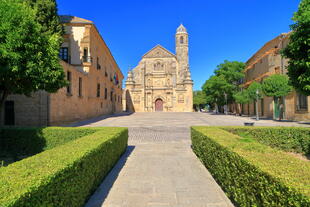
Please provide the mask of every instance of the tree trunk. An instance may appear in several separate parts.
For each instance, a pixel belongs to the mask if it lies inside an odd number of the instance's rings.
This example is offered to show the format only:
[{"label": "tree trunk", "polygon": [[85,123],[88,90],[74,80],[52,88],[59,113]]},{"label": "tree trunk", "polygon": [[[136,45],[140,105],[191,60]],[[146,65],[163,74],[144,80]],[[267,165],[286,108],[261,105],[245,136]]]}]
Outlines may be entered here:
[{"label": "tree trunk", "polygon": [[236,112],[237,110],[236,114],[237,114],[237,112],[240,117],[242,115],[241,104],[240,103],[236,103]]},{"label": "tree trunk", "polygon": [[1,89],[0,104],[0,126],[2,126],[2,119],[1,121],[2,117],[2,113],[3,111],[2,109],[5,101],[9,94],[8,90],[4,90],[6,89],[2,90]]}]

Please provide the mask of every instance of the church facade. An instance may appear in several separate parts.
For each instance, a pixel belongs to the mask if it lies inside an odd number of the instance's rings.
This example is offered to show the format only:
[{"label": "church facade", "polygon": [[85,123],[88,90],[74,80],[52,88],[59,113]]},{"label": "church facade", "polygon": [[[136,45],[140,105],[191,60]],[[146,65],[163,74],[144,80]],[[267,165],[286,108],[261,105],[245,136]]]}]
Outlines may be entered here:
[{"label": "church facade", "polygon": [[156,46],[146,53],[145,53],[137,66],[132,70],[128,72],[124,94],[123,98],[126,111],[135,112],[153,112],[157,111],[172,112],[191,112],[193,109],[193,84],[189,67],[188,48],[189,48],[188,39],[188,34],[186,28],[181,24],[178,28],[175,36],[176,54],[172,53],[163,47],[159,45]]}]

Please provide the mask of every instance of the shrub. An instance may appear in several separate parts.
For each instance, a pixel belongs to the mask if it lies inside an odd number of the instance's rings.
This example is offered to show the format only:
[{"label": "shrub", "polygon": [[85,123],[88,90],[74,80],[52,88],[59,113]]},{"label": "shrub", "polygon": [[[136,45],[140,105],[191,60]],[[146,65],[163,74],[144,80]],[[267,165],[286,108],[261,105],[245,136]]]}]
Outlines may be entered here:
[{"label": "shrub", "polygon": [[209,170],[212,175],[222,188],[230,199],[238,206],[310,206],[310,166],[309,162],[298,159],[281,151],[269,147],[259,143],[254,139],[246,139],[230,133],[224,130],[214,127],[192,127],[191,133],[193,150],[203,163]]},{"label": "shrub", "polygon": [[30,156],[41,152],[61,145],[72,140],[76,139],[95,132],[97,130],[94,128],[74,128],[49,127],[45,128],[4,128],[0,129],[0,151],[10,155],[14,157],[21,156]]},{"label": "shrub", "polygon": [[246,127],[222,127],[226,130],[240,136],[249,136],[255,138],[259,142],[266,145],[279,149],[286,151],[293,152],[301,153],[310,155],[310,128],[292,127],[250,127],[252,128]]},{"label": "shrub", "polygon": [[114,165],[125,150],[127,145],[128,135],[127,129],[123,128],[104,128],[92,134],[72,141],[65,144],[43,152],[0,169],[0,204],[4,207],[31,207],[40,206],[71,207],[82,206],[87,198],[96,188],[105,176]]}]

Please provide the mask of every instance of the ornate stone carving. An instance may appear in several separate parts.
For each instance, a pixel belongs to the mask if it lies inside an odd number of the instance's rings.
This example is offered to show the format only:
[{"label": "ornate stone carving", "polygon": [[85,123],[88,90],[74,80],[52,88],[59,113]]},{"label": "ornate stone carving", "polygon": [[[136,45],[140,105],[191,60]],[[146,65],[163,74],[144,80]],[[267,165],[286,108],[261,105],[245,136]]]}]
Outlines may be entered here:
[{"label": "ornate stone carving", "polygon": [[163,61],[157,60],[155,64],[154,65],[154,71],[163,71],[164,69],[164,64],[161,62]]},{"label": "ornate stone carving", "polygon": [[155,58],[170,57],[175,57],[174,55],[164,48],[159,45],[157,46],[143,56],[145,58]]},{"label": "ornate stone carving", "polygon": [[135,104],[139,104],[140,102],[140,96],[139,95],[135,95],[134,98],[134,102]]},{"label": "ornate stone carving", "polygon": [[184,95],[182,94],[181,93],[178,97],[178,102],[180,103],[184,103]]}]

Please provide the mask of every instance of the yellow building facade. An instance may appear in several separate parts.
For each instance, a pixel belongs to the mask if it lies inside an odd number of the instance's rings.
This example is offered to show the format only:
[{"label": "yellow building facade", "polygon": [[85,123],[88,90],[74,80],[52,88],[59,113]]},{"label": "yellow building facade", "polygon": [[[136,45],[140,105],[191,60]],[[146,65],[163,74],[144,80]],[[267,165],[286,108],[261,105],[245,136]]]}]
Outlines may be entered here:
[{"label": "yellow building facade", "polygon": [[107,114],[118,113],[122,111],[122,85],[123,75],[112,55],[110,51],[93,22],[82,18],[71,16],[59,16],[65,30],[64,41],[59,52],[60,61],[66,75],[66,79],[70,82],[70,86],[59,89],[57,93],[48,93],[44,91],[39,91],[35,93],[30,97],[19,95],[10,95],[4,105],[3,112],[0,119],[5,125],[28,126],[43,126],[65,124]]},{"label": "yellow building facade", "polygon": [[156,46],[142,56],[141,62],[132,70],[130,72],[129,70],[123,97],[124,101],[124,108],[126,111],[137,112],[153,112],[157,111],[172,112],[191,112],[193,109],[193,84],[189,67],[189,61],[188,50],[189,46],[188,41],[188,34],[186,28],[181,24],[177,29],[175,36],[176,54],[174,54],[160,45]]},{"label": "yellow building facade", "polygon": [[[265,78],[273,74],[286,74],[287,70],[288,60],[282,57],[280,53],[281,50],[286,47],[289,41],[289,37],[290,33],[283,33],[272,40],[268,42],[259,50],[246,62],[245,77],[245,82],[243,87],[246,88],[254,81],[261,83]],[[284,97],[281,101],[284,108],[282,113],[279,112],[279,104],[276,104],[274,98],[265,96],[260,100],[258,102],[258,111],[259,115],[264,117],[278,119],[284,119],[300,121],[310,121],[310,96],[306,96],[295,91],[292,91],[288,96]],[[243,113],[250,115],[256,115],[255,102],[250,104],[243,104],[242,109]]]}]

